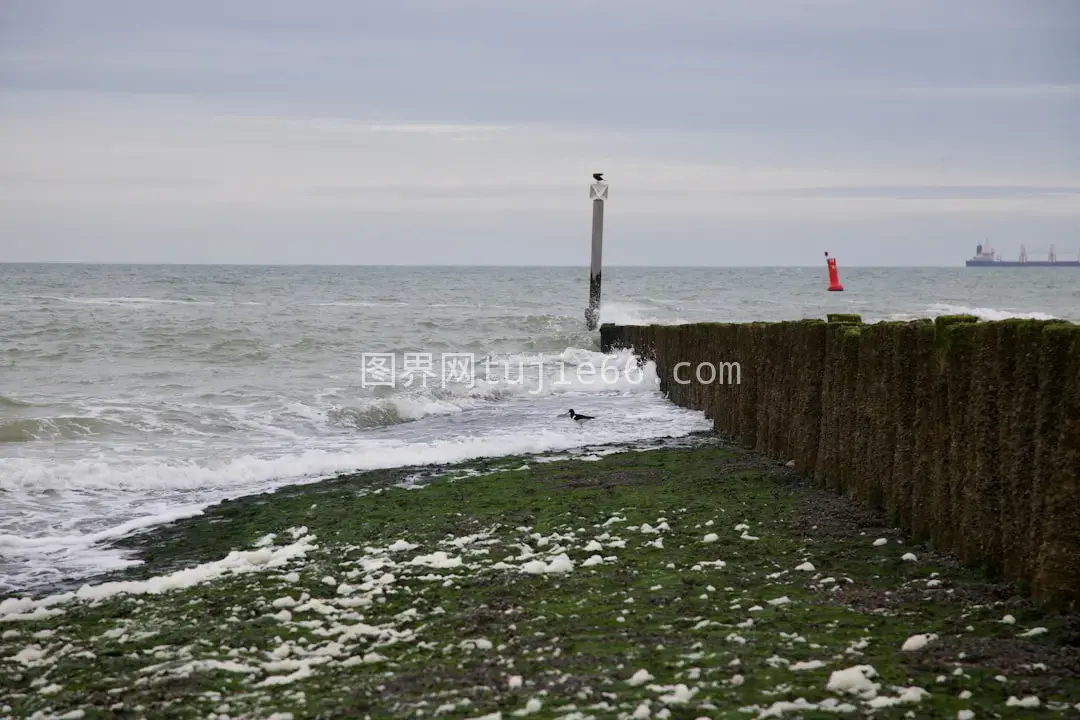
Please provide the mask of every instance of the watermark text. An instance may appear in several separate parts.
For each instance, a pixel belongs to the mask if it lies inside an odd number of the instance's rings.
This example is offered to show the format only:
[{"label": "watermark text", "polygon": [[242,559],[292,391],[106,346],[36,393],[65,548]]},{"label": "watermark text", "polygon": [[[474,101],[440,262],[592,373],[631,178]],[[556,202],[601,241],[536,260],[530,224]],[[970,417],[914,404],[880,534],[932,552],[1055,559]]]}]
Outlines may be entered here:
[{"label": "watermark text", "polygon": [[[360,377],[362,387],[421,388],[459,386],[476,389],[478,383],[533,386],[528,392],[534,394],[542,392],[545,385],[569,387],[603,385],[623,387],[641,385],[647,381],[646,369],[634,359],[607,357],[599,363],[588,360],[576,363],[559,358],[497,359],[472,353],[432,353],[406,352],[401,354],[389,353],[362,353]],[[694,366],[687,361],[674,364],[672,375],[676,384],[741,384],[741,365],[737,362],[702,362]],[[648,375],[651,382],[656,383],[655,375]]]},{"label": "watermark text", "polygon": [[705,362],[700,363],[691,371],[691,363],[685,361],[676,364],[673,369],[673,378],[676,383],[684,385],[690,384],[695,380],[700,384],[710,385],[715,384],[741,384],[741,365],[737,362],[719,362],[715,363]]}]

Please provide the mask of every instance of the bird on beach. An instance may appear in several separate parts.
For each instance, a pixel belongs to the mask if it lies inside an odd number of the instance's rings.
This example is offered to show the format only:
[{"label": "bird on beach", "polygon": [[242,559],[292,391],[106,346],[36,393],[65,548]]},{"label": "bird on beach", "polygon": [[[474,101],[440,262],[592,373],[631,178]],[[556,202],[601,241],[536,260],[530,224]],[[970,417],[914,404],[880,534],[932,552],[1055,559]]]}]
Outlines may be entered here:
[{"label": "bird on beach", "polygon": [[594,172],[593,177],[597,182],[602,182],[603,180],[603,173],[595,173]]},{"label": "bird on beach", "polygon": [[593,416],[583,415],[575,413],[574,409],[569,409],[567,414],[573,419],[579,421],[583,421],[591,419],[594,419]]}]

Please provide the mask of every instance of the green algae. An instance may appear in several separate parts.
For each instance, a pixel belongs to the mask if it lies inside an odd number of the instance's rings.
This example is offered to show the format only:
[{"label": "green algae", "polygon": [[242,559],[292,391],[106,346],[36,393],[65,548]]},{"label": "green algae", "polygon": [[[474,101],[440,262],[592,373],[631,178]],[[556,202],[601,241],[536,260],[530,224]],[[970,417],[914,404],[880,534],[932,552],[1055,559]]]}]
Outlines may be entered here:
[{"label": "green algae", "polygon": [[[768,461],[710,443],[703,447],[609,454],[591,462],[506,458],[441,469],[415,468],[355,474],[232,501],[127,542],[146,562],[122,577],[142,579],[217,560],[275,533],[280,546],[302,527],[318,548],[291,564],[158,595],[119,596],[96,605],[71,604],[55,617],[1,623],[0,661],[0,717],[50,717],[82,709],[85,717],[250,718],[423,717],[476,718],[500,711],[505,719],[541,703],[528,717],[630,717],[646,702],[652,717],[755,717],[778,702],[848,703],[852,713],[789,709],[786,716],[956,717],[961,709],[1004,717],[1043,716],[1048,705],[1080,698],[1068,618],[1046,615],[944,557],[910,545],[873,517]],[[879,697],[897,697],[900,688],[922,687],[928,694],[919,701],[874,708],[867,699],[826,689],[832,673],[859,665],[873,666]],[[575,563],[568,573],[530,574],[519,570],[527,561],[563,555]],[[336,636],[324,632],[333,625],[384,629],[333,648]],[[393,575],[364,605],[340,605],[369,591],[342,593],[341,584],[376,584]],[[463,564],[440,568],[408,563],[440,550]],[[905,639],[926,632],[939,636],[921,651],[900,651]],[[1007,706],[1008,698],[1038,695],[1037,710]],[[45,653],[35,666],[15,659],[30,645]],[[417,546],[406,550],[371,552],[403,540]],[[349,579],[365,562],[390,564]],[[641,669],[653,677],[640,685],[627,683]],[[288,683],[260,685],[296,673]],[[300,605],[274,605],[287,595]],[[1019,638],[1035,626],[1047,632]],[[1009,612],[1016,625],[999,622]]]}]

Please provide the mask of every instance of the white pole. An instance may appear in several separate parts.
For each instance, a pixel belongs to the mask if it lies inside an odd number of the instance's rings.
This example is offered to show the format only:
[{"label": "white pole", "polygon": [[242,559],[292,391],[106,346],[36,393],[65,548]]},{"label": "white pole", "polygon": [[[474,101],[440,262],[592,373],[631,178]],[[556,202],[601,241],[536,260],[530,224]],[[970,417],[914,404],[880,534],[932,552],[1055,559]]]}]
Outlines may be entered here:
[{"label": "white pole", "polygon": [[604,205],[608,196],[608,185],[602,178],[602,173],[597,173],[593,175],[596,181],[590,186],[590,197],[593,202],[591,259],[590,270],[589,295],[589,304],[586,313],[586,323],[589,331],[596,330],[599,316],[601,293],[602,246]]}]

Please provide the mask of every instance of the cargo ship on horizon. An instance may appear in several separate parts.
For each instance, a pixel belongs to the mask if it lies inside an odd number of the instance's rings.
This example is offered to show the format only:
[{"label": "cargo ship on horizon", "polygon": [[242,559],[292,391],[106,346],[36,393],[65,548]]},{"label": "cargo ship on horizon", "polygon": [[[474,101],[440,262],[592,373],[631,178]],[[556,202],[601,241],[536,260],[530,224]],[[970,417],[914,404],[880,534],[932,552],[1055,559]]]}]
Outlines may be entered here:
[{"label": "cargo ship on horizon", "polygon": [[978,244],[976,250],[976,255],[966,261],[966,267],[1065,267],[1080,268],[1080,253],[1077,260],[1058,260],[1053,245],[1051,245],[1047,260],[1028,260],[1025,246],[1021,246],[1019,261],[1002,261],[992,248],[984,249],[983,244]]}]

